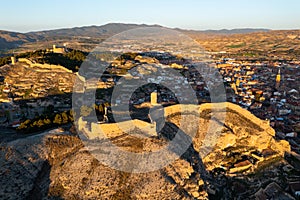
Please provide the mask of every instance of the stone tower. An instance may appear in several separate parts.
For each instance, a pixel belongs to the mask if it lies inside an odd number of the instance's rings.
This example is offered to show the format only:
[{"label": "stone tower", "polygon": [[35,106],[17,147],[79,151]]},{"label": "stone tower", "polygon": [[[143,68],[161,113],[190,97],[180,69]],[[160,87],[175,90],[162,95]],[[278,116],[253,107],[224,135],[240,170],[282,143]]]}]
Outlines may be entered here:
[{"label": "stone tower", "polygon": [[157,92],[155,91],[151,93],[151,105],[157,105]]},{"label": "stone tower", "polygon": [[11,64],[14,65],[15,65],[16,61],[16,59],[13,55],[11,58]]}]

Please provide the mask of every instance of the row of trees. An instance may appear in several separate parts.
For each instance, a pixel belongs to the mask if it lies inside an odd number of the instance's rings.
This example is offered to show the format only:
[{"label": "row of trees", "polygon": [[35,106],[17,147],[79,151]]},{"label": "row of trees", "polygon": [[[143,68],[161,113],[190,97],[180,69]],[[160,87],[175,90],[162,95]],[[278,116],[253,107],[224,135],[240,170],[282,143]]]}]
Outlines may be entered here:
[{"label": "row of trees", "polygon": [[[35,58],[42,57],[46,52],[46,50],[38,50],[34,51],[28,52],[18,54],[17,56],[16,54],[16,58]],[[7,65],[5,64],[10,64],[11,62],[11,56],[14,56],[12,55],[10,56],[1,57],[0,60],[0,66]]]},{"label": "row of trees", "polygon": [[[70,123],[74,121],[74,114],[72,110],[66,111],[59,113],[53,113],[53,108],[49,106],[50,107],[47,107],[43,115],[41,116],[36,115],[38,116],[36,118],[32,119],[28,119],[21,123],[17,130],[24,133],[31,133],[33,132],[45,130],[50,128],[57,127],[61,125]],[[93,108],[83,105],[80,110],[80,115],[84,117],[88,116],[92,113],[93,109],[96,111],[96,114],[100,120],[103,120],[103,118],[105,111],[105,107],[109,107],[111,105],[108,103],[102,103],[104,104],[96,105],[95,103],[94,108]]]},{"label": "row of trees", "polygon": [[[35,51],[22,53],[16,56],[16,58],[30,58],[35,60],[36,62],[41,63],[46,63],[51,64],[60,65],[75,72],[77,72],[83,61],[85,60],[88,53],[78,50],[71,49],[70,51],[64,54],[60,54],[56,53],[48,52],[45,50],[37,50]],[[11,56],[7,56],[5,57],[1,57],[0,60],[0,66],[11,63]]]},{"label": "row of trees", "polygon": [[40,49],[39,50],[28,52],[20,53],[20,54],[15,57],[17,58],[33,58],[42,57],[45,53],[46,55],[46,50]]},{"label": "row of trees", "polygon": [[67,111],[65,111],[60,113],[44,116],[40,116],[33,119],[28,119],[21,123],[17,130],[22,132],[25,133],[30,133],[38,131],[45,130],[49,128],[55,127],[72,122],[74,121],[73,114],[71,110]]},{"label": "row of trees", "polygon": [[41,57],[40,57],[35,60],[39,63],[46,63],[51,64],[64,66],[66,68],[73,71],[73,72],[77,72],[79,69],[82,63],[85,59],[87,55],[87,53],[77,50],[71,50],[71,51],[65,54],[52,53],[47,53]]}]

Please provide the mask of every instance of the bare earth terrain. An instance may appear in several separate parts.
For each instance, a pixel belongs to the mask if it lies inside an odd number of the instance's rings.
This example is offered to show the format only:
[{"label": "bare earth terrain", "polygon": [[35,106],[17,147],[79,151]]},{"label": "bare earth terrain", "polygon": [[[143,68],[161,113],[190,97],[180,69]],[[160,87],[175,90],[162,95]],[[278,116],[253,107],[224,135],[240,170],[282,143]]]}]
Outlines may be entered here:
[{"label": "bare earth terrain", "polygon": [[[203,158],[199,158],[199,151],[207,125],[206,121],[210,119],[211,114],[209,104],[200,108],[200,129],[186,153],[173,163],[159,170],[140,174],[134,174],[117,171],[102,164],[91,155],[83,145],[80,139],[67,131],[53,130],[45,133],[11,141],[2,144],[0,154],[1,159],[0,166],[1,181],[0,198],[5,199],[201,199],[225,197],[229,199],[236,198],[254,198],[262,195],[270,199],[275,195],[287,199],[295,199],[288,188],[289,180],[299,174],[297,162],[285,160],[285,153],[289,153],[289,145],[283,141],[277,141],[273,139],[274,130],[266,124],[246,111],[232,104],[227,104],[226,122],[222,130],[221,138],[209,154]],[[120,147],[132,152],[148,151],[150,147],[159,148],[175,136],[171,133],[177,132],[178,118],[178,106],[172,106],[166,109],[170,115],[167,123],[163,130],[161,139],[154,137],[146,139],[137,139],[125,133],[121,136],[114,138],[112,134],[110,139]],[[268,191],[276,189],[276,193],[268,193]],[[104,140],[101,145],[106,145]],[[215,118],[212,123],[217,122]],[[250,117],[247,121],[245,117]]]}]

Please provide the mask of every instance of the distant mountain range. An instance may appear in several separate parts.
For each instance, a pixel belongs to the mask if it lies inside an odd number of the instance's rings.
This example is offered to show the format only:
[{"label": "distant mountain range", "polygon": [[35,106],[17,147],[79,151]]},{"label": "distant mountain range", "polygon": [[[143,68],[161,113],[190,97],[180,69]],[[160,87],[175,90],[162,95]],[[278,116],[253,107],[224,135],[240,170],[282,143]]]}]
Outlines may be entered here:
[{"label": "distant mountain range", "polygon": [[[0,51],[3,51],[16,48],[23,44],[28,43],[40,41],[50,41],[59,38],[70,39],[76,37],[87,37],[106,38],[121,32],[131,29],[145,27],[163,27],[159,25],[133,24],[114,23],[110,23],[105,25],[99,26],[89,26],[69,28],[58,29],[33,32],[23,33],[4,31],[0,31]],[[234,29],[230,30],[226,29],[219,30],[215,30],[197,31],[193,30],[173,29],[178,31],[187,32],[193,34],[240,34],[256,32],[268,32],[268,29]]]},{"label": "distant mountain range", "polygon": [[0,51],[4,51],[2,50],[17,48],[18,46],[28,42],[34,42],[38,40],[39,38],[35,36],[30,34],[26,34],[14,32],[4,31],[0,30]]},{"label": "distant mountain range", "polygon": [[269,29],[261,29],[247,28],[243,28],[241,29],[228,29],[214,30],[198,31],[195,32],[199,32],[208,33],[223,34],[243,34],[257,32],[267,32],[271,30]]}]

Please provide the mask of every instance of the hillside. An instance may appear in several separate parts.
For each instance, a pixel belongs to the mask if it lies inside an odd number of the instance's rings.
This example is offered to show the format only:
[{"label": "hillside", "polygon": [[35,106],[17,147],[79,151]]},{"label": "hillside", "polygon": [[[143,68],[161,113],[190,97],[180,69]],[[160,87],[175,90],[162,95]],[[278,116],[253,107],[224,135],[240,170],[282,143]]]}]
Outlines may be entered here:
[{"label": "hillside", "polygon": [[[300,51],[300,30],[279,30],[257,29],[237,29],[227,30],[229,29],[200,31],[190,30],[185,30],[176,28],[174,30],[182,32],[196,40],[206,50],[212,53],[217,53],[218,58],[222,56],[233,57],[239,59],[285,59],[289,60],[294,59],[299,59]],[[69,28],[23,33],[19,33],[4,31],[0,31],[0,53],[7,53],[8,50],[13,49],[16,53],[29,51],[33,51],[37,49],[42,49],[49,48],[54,44],[67,44],[68,48],[78,49],[84,51],[90,51],[96,47],[101,42],[107,38],[124,31],[137,28],[146,27],[162,27],[157,25],[133,24],[112,23],[100,26],[90,26]]]},{"label": "hillside", "polygon": [[[85,43],[97,43],[104,39],[121,32],[131,29],[145,27],[162,27],[158,25],[134,24],[110,23],[100,26],[89,26],[69,28],[50,30],[22,33],[4,31],[0,31],[0,51],[17,48],[24,44],[26,48],[30,48],[32,50],[36,50],[33,48],[41,48],[43,45],[47,47],[53,43],[69,43],[74,46],[77,43],[81,43],[81,45],[85,45]],[[203,35],[214,35],[223,34],[227,35],[239,33],[250,33],[260,31],[265,32],[269,30],[265,29],[237,29],[229,30],[225,29],[221,30],[194,31],[190,30],[191,31],[180,29],[173,29],[175,30],[198,35],[198,34]]]},{"label": "hillside", "polygon": [[[50,94],[53,94],[65,92],[71,92],[73,88],[73,84],[75,77],[71,70],[68,70],[61,66],[56,65],[42,64],[31,64],[30,66],[29,60],[23,58],[23,62],[18,63],[12,67],[9,65],[5,65],[0,68],[0,74],[5,77],[5,81],[10,85],[10,91],[14,93],[15,100],[18,100],[32,98],[45,97]],[[7,95],[1,92],[0,99],[4,101],[7,97]],[[3,89],[3,85],[0,88]],[[28,63],[24,62],[27,61]]]},{"label": "hillside", "polygon": [[228,54],[235,58],[244,57],[254,58],[265,57],[280,57],[288,59],[294,58],[299,59],[300,47],[300,30],[285,30],[279,31],[258,32],[243,34],[219,35],[218,34],[212,35],[207,35],[191,34],[190,36],[194,38],[207,50],[211,52],[217,52],[224,51]]},{"label": "hillside", "polygon": [[[142,25],[134,24],[110,23],[105,25],[99,26],[90,26],[69,28],[41,31],[32,32],[24,33],[11,32],[7,31],[0,31],[0,51],[4,51],[4,50],[17,48],[24,44],[29,45],[31,50],[37,50],[33,48],[37,46],[41,47],[41,46],[49,44],[52,45],[52,43],[59,42],[63,43],[68,42],[74,43],[78,41],[83,42],[87,40],[92,43],[95,41],[99,43],[99,39],[104,39],[121,32],[131,29],[143,27],[154,27],[158,25],[152,25],[154,26],[149,25],[141,24]],[[31,47],[30,45],[35,45]]]},{"label": "hillside", "polygon": [[16,48],[25,43],[28,43],[37,41],[38,38],[34,35],[25,34],[21,33],[5,31],[0,30],[0,52],[5,50],[8,49]]},{"label": "hillside", "polygon": [[[282,156],[289,148],[287,142],[274,140],[274,130],[265,123],[234,104],[227,103],[226,121],[222,131],[222,140],[218,141],[210,153],[202,159],[199,155],[202,137],[206,135],[207,120],[211,118],[211,107],[208,103],[199,108],[201,118],[199,124],[200,128],[192,144],[182,156],[174,162],[161,169],[146,173],[130,173],[118,171],[104,165],[94,158],[92,153],[83,147],[82,141],[68,131],[55,130],[38,135],[12,141],[1,145],[0,157],[1,162],[0,169],[1,179],[0,198],[9,199],[31,198],[35,196],[40,199],[52,199],[56,198],[71,199],[92,199],[96,198],[111,199],[207,199],[208,197],[213,199],[254,198],[261,194],[270,199],[273,194],[268,191],[276,189],[276,195],[286,199],[294,199],[286,190],[289,178],[294,177],[298,172],[294,157],[291,165]],[[147,138],[136,137],[132,134],[120,133],[111,133],[109,137],[114,144],[131,152],[146,152],[161,148],[171,139],[178,130],[177,123],[179,118],[177,106],[167,107],[168,121],[162,132],[162,138],[153,137]],[[98,148],[109,144],[105,140],[101,140],[101,146],[98,142]],[[217,113],[221,113],[225,110],[217,110]],[[111,152],[98,151],[105,154]],[[26,151],[26,155],[20,153]],[[279,179],[275,177],[283,177]]]},{"label": "hillside", "polygon": [[158,25],[153,25],[140,24],[142,25],[134,24],[113,23],[111,23],[100,26],[88,26],[69,28],[51,30],[34,32],[29,32],[28,34],[36,35],[41,36],[45,38],[52,37],[66,36],[67,37],[108,37],[121,32],[131,29],[143,27],[155,27]]}]

